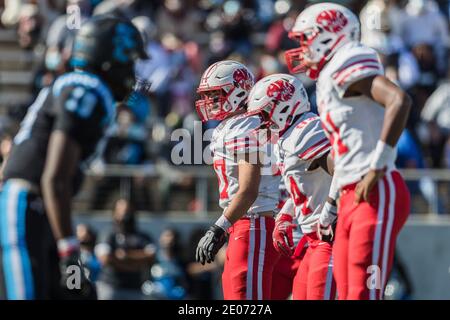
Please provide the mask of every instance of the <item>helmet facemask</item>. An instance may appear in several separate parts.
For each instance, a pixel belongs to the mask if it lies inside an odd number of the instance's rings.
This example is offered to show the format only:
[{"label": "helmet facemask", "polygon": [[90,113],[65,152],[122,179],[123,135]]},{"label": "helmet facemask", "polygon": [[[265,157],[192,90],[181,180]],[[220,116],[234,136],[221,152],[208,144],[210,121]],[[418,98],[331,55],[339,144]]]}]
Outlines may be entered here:
[{"label": "helmet facemask", "polygon": [[254,83],[254,78],[250,71],[243,65],[237,62],[230,60],[224,60],[211,65],[203,74],[197,92],[200,96],[200,99],[196,101],[196,107],[198,115],[202,121],[215,120],[222,120],[230,116],[234,115],[239,111],[243,110],[247,101],[248,95]]},{"label": "helmet facemask", "polygon": [[336,47],[344,37],[344,35],[337,36],[323,30],[321,27],[316,27],[302,32],[289,32],[289,38],[299,43],[299,47],[285,52],[286,61],[290,72],[295,74],[300,73],[304,73],[311,79],[316,80],[325,63],[330,59]]},{"label": "helmet facemask", "polygon": [[201,89],[197,91],[200,96],[200,99],[196,101],[195,106],[198,113],[202,121],[215,120],[222,120],[228,116],[234,109],[229,100],[230,96],[234,89],[229,86],[224,86],[224,87]]}]

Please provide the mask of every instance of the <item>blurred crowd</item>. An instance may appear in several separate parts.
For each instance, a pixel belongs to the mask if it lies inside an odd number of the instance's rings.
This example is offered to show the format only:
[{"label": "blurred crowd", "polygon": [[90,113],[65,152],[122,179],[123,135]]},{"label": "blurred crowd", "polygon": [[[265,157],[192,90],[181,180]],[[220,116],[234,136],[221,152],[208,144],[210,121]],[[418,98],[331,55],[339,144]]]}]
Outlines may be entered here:
[{"label": "blurred crowd", "polygon": [[[258,79],[273,73],[287,72],[283,52],[295,46],[286,35],[299,12],[309,3],[321,1],[293,0],[10,0],[0,0],[0,28],[15,30],[20,47],[34,56],[33,81],[30,91],[36,96],[43,87],[50,85],[57,76],[67,71],[72,41],[78,25],[91,16],[109,12],[128,17],[142,33],[151,60],[138,62],[137,76],[150,82],[150,93],[145,99],[133,102],[140,112],[138,117],[123,109],[102,143],[102,152],[95,163],[127,165],[151,164],[162,161],[169,163],[173,143],[169,137],[175,129],[184,128],[194,133],[193,121],[198,119],[194,107],[196,87],[202,72],[210,63],[228,58],[243,62],[251,68]],[[450,168],[450,91],[449,32],[450,0],[342,0],[337,2],[348,6],[360,15],[363,42],[377,50],[384,64],[387,76],[403,88],[412,96],[414,104],[407,127],[399,142],[397,165],[402,168]],[[126,197],[115,201],[112,212],[113,228],[109,233],[98,235],[92,227],[84,225],[77,226],[77,234],[82,246],[82,257],[92,279],[96,282],[100,299],[139,299],[220,298],[220,275],[225,257],[223,253],[219,254],[215,262],[204,267],[194,261],[192,252],[205,230],[195,230],[185,245],[181,242],[178,230],[171,228],[164,230],[157,242],[139,229],[136,220],[136,209],[145,209],[149,206],[137,208]],[[5,106],[7,117],[0,116],[0,158],[6,158],[18,125],[30,103],[21,106],[17,105]],[[409,185],[412,192],[421,194],[433,207],[433,212],[448,212],[441,200],[435,199],[438,192],[434,183],[425,176],[417,182]],[[162,203],[175,202],[170,196],[176,190],[194,189],[193,180],[176,181],[168,171],[160,185],[163,191]],[[302,77],[313,104],[315,109],[314,83]],[[134,179],[135,190],[143,192],[145,187],[139,179]],[[111,183],[110,179],[104,179],[94,192]],[[214,127],[218,123],[211,121],[203,125],[205,129]],[[194,201],[189,209],[196,210]]]},{"label": "blurred crowd", "polygon": [[[142,164],[163,161],[170,163],[171,148],[175,142],[170,139],[172,130],[183,127],[193,133],[196,116],[194,105],[196,97],[195,90],[202,72],[209,64],[222,59],[229,58],[243,62],[251,68],[258,79],[272,73],[286,72],[283,52],[296,45],[286,36],[299,12],[313,0],[185,0],[2,0],[0,4],[2,28],[15,28],[20,46],[36,56],[35,76],[32,90],[36,95],[42,87],[51,84],[56,76],[67,70],[72,40],[79,24],[92,15],[110,12],[130,18],[142,33],[151,60],[138,62],[137,76],[150,82],[150,95],[140,104],[141,116],[135,117],[125,111],[119,115],[116,125],[109,130],[100,160],[107,164]],[[387,76],[410,93],[414,102],[407,128],[399,143],[398,166],[402,168],[450,168],[450,99],[449,26],[450,0],[342,0],[334,1],[348,6],[360,15],[363,42],[377,50],[385,66]],[[414,187],[428,199],[437,191],[428,181],[423,179]],[[310,96],[314,108],[314,84],[303,78]],[[26,110],[27,104],[21,113],[19,106],[12,106],[10,113],[20,119]],[[204,124],[204,129],[213,127],[218,124],[212,121]],[[5,132],[1,135],[8,140],[12,133]]]},{"label": "blurred crowd", "polygon": [[115,203],[112,212],[113,225],[111,230],[102,233],[97,236],[97,232],[93,227],[86,224],[77,224],[76,233],[81,245],[81,258],[91,280],[96,283],[98,298],[102,300],[187,299],[221,299],[221,293],[220,278],[225,258],[225,251],[223,247],[213,263],[203,266],[194,260],[193,250],[204,233],[204,229],[194,229],[187,244],[183,244],[179,231],[171,226],[161,231],[159,238],[156,242],[138,227],[138,218],[133,203],[126,199],[120,197]]}]

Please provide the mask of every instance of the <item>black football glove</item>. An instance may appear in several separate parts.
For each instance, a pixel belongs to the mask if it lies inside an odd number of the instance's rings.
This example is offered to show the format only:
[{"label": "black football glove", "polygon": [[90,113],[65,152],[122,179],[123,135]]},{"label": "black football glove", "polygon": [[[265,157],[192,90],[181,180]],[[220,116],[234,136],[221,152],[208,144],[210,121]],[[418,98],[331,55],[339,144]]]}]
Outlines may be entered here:
[{"label": "black football glove", "polygon": [[214,260],[215,256],[221,247],[225,244],[226,240],[226,233],[223,229],[216,225],[212,225],[206,233],[201,239],[198,244],[196,251],[196,261],[201,263],[203,266],[205,263],[210,263]]},{"label": "black football glove", "polygon": [[73,251],[71,254],[60,258],[59,266],[61,274],[61,279],[60,283],[62,290],[63,298],[70,300],[97,300],[97,297],[95,285],[86,276],[84,267],[80,259],[80,255],[78,251]]}]

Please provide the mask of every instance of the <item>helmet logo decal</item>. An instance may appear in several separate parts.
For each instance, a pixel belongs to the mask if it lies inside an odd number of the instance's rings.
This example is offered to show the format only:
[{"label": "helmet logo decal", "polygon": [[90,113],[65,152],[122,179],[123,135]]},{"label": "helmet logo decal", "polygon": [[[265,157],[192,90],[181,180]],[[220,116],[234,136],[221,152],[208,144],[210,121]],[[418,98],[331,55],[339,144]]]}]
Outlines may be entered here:
[{"label": "helmet logo decal", "polygon": [[253,80],[252,77],[246,69],[242,68],[234,71],[233,76],[233,81],[235,86],[241,88],[245,90],[250,90],[253,84]]},{"label": "helmet logo decal", "polygon": [[286,80],[280,79],[270,84],[268,88],[267,89],[267,95],[277,101],[282,101],[284,102],[290,99],[293,95],[295,91],[295,87],[290,83]]},{"label": "helmet logo decal", "polygon": [[114,48],[113,55],[115,59],[121,63],[128,63],[131,59],[129,52],[134,49],[135,49],[137,44],[134,39],[135,34],[135,30],[130,26],[126,24],[122,23],[117,25],[114,36],[113,40],[114,44]]},{"label": "helmet logo decal", "polygon": [[335,10],[327,10],[320,13],[316,20],[317,23],[327,31],[329,32],[333,32],[334,33],[339,32],[347,25],[348,21],[347,19],[342,12]]}]

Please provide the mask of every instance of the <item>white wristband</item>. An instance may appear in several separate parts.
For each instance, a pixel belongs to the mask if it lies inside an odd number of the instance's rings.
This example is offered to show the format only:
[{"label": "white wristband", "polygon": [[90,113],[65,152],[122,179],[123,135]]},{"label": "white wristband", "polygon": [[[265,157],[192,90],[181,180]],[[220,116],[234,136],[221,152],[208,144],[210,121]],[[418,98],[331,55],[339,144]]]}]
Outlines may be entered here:
[{"label": "white wristband", "polygon": [[219,218],[215,223],[215,225],[219,226],[221,228],[226,232],[232,225],[232,223],[222,214]]},{"label": "white wristband", "polygon": [[384,169],[389,165],[394,163],[395,161],[396,155],[396,151],[394,147],[392,147],[384,142],[385,141],[378,140],[370,165],[370,169],[378,170],[383,169]]},{"label": "white wristband", "polygon": [[335,220],[337,217],[337,207],[326,201],[322,209],[321,213],[319,217],[319,223],[323,226],[328,226],[332,224]]}]

